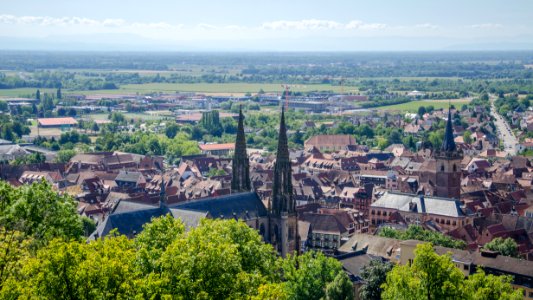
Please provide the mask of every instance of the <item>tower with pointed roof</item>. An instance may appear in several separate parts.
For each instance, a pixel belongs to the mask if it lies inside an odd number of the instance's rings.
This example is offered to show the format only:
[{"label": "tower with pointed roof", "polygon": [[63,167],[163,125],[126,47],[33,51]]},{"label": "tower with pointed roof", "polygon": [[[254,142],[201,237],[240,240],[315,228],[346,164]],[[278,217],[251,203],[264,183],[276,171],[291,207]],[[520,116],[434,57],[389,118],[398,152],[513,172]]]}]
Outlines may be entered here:
[{"label": "tower with pointed roof", "polygon": [[159,197],[159,207],[161,208],[166,205],[166,184],[163,177],[163,173],[161,176],[160,190]]},{"label": "tower with pointed roof", "polygon": [[460,197],[461,170],[460,165],[463,158],[462,152],[457,147],[454,140],[451,109],[449,109],[447,122],[443,142],[441,148],[435,151],[436,169],[435,196],[459,199]]},{"label": "tower with pointed roof", "polygon": [[277,154],[274,166],[274,176],[271,201],[269,205],[270,213],[270,241],[283,257],[292,252],[298,251],[298,226],[296,207],[296,203],[293,196],[292,175],[291,164],[289,154],[284,112],[282,107],[279,135]]},{"label": "tower with pointed roof", "polygon": [[247,192],[251,191],[251,184],[249,172],[249,160],[246,147],[246,142],[244,130],[244,118],[241,107],[239,114],[238,126],[234,154],[232,162],[232,178],[231,187],[232,193]]}]

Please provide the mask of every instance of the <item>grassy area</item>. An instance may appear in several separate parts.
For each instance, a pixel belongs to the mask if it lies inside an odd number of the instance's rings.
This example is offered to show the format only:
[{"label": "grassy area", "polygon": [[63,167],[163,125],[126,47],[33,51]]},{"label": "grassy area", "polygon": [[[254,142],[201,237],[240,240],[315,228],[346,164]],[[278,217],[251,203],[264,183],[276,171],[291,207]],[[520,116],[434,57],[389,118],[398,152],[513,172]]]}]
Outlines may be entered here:
[{"label": "grassy area", "polygon": [[[393,110],[411,112],[417,112],[420,106],[432,106],[436,109],[444,109],[448,108],[449,102],[448,100],[423,100],[421,101],[413,101],[405,103],[387,106],[378,107],[372,109],[383,110]],[[470,100],[463,99],[459,100],[452,100],[451,102],[455,107],[460,108],[461,106],[470,102]]]},{"label": "grassy area", "polygon": [[[164,116],[147,114],[145,113],[124,113],[125,118],[128,119],[133,119],[138,120],[136,119],[143,120],[158,120],[163,119],[166,117]],[[91,114],[86,116],[94,120],[107,120],[108,118],[108,114],[106,113],[102,113],[98,114]],[[172,116],[168,116],[165,118],[173,118]]]},{"label": "grassy area", "polygon": [[[279,84],[241,83],[204,83],[190,84],[158,83],[150,83],[148,84],[133,84],[120,86],[120,89],[111,91],[114,93],[142,93],[140,94],[155,92],[174,92],[178,91],[185,92],[196,92],[219,93],[247,93],[245,92],[256,93],[262,89],[266,92],[279,92],[283,90],[282,86]],[[315,84],[313,85],[295,85],[291,86],[291,91],[300,92],[331,90],[339,92],[343,89],[339,86],[334,86],[327,84]],[[344,92],[356,91],[356,87],[344,87]],[[89,94],[109,92],[107,91],[88,91],[82,93],[91,93]]]},{"label": "grassy area", "polygon": [[[230,93],[240,94],[249,92],[256,93],[261,89],[266,92],[281,92],[283,88],[281,84],[241,83],[199,83],[195,84],[169,83],[149,83],[147,84],[136,84],[122,85],[119,89],[111,90],[72,91],[67,90],[63,90],[63,94],[84,94],[88,95],[95,94],[130,94],[134,93],[145,94],[156,92],[173,93],[177,91],[184,92],[196,92],[215,93],[232,94]],[[310,84],[308,85],[291,85],[291,91],[298,92],[320,91],[349,92],[357,92],[357,88],[352,86],[336,86],[328,84]],[[36,88],[20,88],[18,89],[0,89],[0,96],[12,97],[27,96],[35,92]],[[56,89],[41,89],[41,93],[55,93]]]},{"label": "grassy area", "polygon": [[[37,88],[19,88],[15,89],[0,89],[0,97],[26,97],[31,96],[31,95],[36,93]],[[56,89],[50,89],[42,88],[40,89],[41,95],[45,93],[55,94],[56,93]]]}]

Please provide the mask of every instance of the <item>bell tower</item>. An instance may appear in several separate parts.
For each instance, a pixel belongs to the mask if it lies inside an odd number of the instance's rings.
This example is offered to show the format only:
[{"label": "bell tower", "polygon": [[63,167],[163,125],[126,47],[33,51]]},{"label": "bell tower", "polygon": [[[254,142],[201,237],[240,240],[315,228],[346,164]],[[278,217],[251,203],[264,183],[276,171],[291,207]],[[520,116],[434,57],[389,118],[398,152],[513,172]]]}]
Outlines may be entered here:
[{"label": "bell tower", "polygon": [[282,107],[278,145],[276,160],[274,167],[274,175],[272,197],[269,206],[270,213],[269,226],[270,242],[278,251],[283,258],[290,253],[299,251],[298,238],[298,224],[296,208],[296,204],[293,196],[292,175],[291,164],[289,156],[288,143],[285,123],[284,110]]},{"label": "bell tower", "polygon": [[461,169],[460,167],[463,156],[462,151],[458,150],[454,140],[452,122],[452,118],[451,109],[449,109],[444,138],[441,148],[435,152],[436,168],[436,183],[435,196],[449,198],[460,199],[461,187],[460,185],[461,181]]}]

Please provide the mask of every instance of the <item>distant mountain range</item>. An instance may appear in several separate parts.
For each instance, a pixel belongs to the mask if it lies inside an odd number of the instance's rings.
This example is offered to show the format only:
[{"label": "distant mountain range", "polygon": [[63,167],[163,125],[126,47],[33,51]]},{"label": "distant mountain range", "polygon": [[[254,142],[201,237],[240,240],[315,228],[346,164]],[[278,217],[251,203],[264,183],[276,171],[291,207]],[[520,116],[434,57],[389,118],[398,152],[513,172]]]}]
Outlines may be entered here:
[{"label": "distant mountain range", "polygon": [[533,50],[533,37],[522,36],[511,39],[489,40],[485,39],[469,40],[429,37],[424,38],[376,37],[352,38],[319,38],[232,40],[213,41],[209,40],[198,40],[177,42],[157,40],[131,34],[98,34],[96,35],[62,36],[52,36],[45,38],[23,38],[0,36],[0,50],[46,50],[89,51],[443,51],[469,51],[496,50],[500,51],[511,50]]}]

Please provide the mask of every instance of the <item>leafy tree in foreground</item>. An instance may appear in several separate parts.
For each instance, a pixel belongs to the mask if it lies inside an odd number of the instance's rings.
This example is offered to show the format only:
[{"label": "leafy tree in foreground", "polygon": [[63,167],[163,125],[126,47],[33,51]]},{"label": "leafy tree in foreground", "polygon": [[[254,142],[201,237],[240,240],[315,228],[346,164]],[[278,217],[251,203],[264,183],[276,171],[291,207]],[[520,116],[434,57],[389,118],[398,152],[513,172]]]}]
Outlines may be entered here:
[{"label": "leafy tree in foreground", "polygon": [[353,285],[349,278],[345,273],[339,272],[333,281],[326,286],[326,295],[325,300],[349,300],[354,299]]},{"label": "leafy tree in foreground", "polygon": [[338,274],[343,274],[340,276],[348,276],[343,273],[341,263],[326,257],[320,252],[308,252],[298,256],[291,256],[284,260],[282,266],[284,276],[287,281],[287,287],[290,299],[321,299],[326,296],[326,292],[325,288],[329,282],[334,281]]},{"label": "leafy tree in foreground", "polygon": [[451,254],[439,255],[435,253],[431,244],[427,243],[418,245],[415,251],[415,257],[411,265],[397,265],[388,273],[386,282],[383,286],[383,299],[474,299],[510,299],[514,300],[522,299],[522,290],[514,290],[510,284],[511,278],[507,276],[487,276],[481,271],[466,279],[460,269],[455,266],[451,258]]},{"label": "leafy tree in foreground", "polygon": [[366,300],[377,300],[381,299],[382,288],[381,287],[385,282],[388,272],[392,270],[393,266],[391,263],[387,262],[377,259],[372,259],[369,264],[364,266],[361,272],[361,276],[365,283],[360,290],[360,295],[361,299]]},{"label": "leafy tree in foreground", "polygon": [[76,212],[76,205],[73,199],[67,195],[60,195],[46,182],[35,183],[14,188],[4,181],[0,181],[0,226],[8,230],[18,230],[28,237],[32,237],[35,243],[45,243],[57,237],[68,239],[78,239],[84,235],[82,219]]}]

